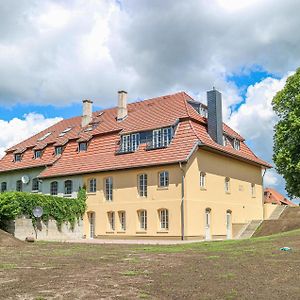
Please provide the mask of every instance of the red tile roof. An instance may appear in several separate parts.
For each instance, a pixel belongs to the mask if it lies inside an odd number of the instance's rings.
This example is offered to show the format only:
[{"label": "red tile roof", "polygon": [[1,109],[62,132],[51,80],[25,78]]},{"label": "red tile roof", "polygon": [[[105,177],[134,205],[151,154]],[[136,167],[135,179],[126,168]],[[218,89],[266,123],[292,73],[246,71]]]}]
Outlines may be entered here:
[{"label": "red tile roof", "polygon": [[284,196],[274,189],[270,188],[266,188],[264,191],[264,202],[267,203],[271,203],[279,205],[297,206],[297,205],[293,203],[293,202],[286,198]]},{"label": "red tile roof", "polygon": [[[234,150],[230,145],[222,146],[213,141],[207,133],[206,118],[202,117],[188,102],[194,100],[183,92],[128,104],[128,117],[119,123],[116,119],[117,107],[93,113],[93,119],[91,123],[94,129],[89,131],[89,127],[81,128],[81,116],[61,121],[36,135],[8,149],[7,153],[0,162],[0,172],[40,166],[48,166],[39,177],[50,177],[63,175],[78,174],[100,171],[163,164],[168,164],[186,160],[197,144],[237,158],[266,167],[271,166],[257,157],[246,145],[243,138],[224,123],[223,129],[225,133],[240,140],[241,151]],[[118,155],[116,152],[118,148],[121,134],[145,131],[178,124],[173,140],[167,148],[145,151],[146,144],[141,144],[137,152]],[[87,151],[78,153],[78,141],[87,141],[89,145]],[[62,156],[54,156],[54,147],[61,145],[65,147]],[[14,152],[24,151],[21,149],[25,149],[21,162],[14,162]],[[44,149],[42,157],[38,159],[33,159],[33,149]],[[52,134],[41,141],[37,141],[48,133]],[[62,132],[68,128],[72,129],[62,135]]]}]

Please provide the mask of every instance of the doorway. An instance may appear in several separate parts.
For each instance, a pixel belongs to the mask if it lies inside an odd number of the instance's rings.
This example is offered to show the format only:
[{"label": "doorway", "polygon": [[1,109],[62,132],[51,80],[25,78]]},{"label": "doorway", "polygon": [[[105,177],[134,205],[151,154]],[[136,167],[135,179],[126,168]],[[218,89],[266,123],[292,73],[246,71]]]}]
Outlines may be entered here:
[{"label": "doorway", "polygon": [[210,240],[211,238],[211,210],[210,208],[206,208],[205,213],[205,238],[206,240]]},{"label": "doorway", "polygon": [[232,239],[232,212],[231,210],[227,210],[226,215],[226,225],[227,239]]},{"label": "doorway", "polygon": [[90,212],[88,213],[89,225],[89,238],[92,239],[94,238],[95,234],[95,212]]}]

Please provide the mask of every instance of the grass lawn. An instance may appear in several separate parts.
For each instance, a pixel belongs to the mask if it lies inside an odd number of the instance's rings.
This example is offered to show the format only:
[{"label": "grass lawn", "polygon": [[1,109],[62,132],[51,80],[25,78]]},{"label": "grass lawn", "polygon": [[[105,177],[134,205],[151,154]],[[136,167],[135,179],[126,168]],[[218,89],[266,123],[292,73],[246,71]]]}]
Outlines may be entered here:
[{"label": "grass lawn", "polygon": [[[225,241],[164,246],[122,245],[102,245],[47,243],[42,242],[11,247],[0,246],[0,299],[139,299],[296,299],[300,299],[300,230],[290,232],[262,238],[257,238],[241,241]],[[290,246],[293,250],[289,252],[283,252],[278,249],[284,246]]]}]

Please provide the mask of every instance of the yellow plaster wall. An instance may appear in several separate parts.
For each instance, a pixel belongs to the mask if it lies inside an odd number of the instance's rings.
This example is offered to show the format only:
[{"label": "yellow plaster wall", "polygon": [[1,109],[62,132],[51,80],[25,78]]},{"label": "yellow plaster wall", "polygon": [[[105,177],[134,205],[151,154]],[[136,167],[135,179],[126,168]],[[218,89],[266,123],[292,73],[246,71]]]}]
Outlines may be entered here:
[{"label": "yellow plaster wall", "polygon": [[[226,236],[226,212],[228,209],[232,211],[232,224],[241,224],[246,223],[252,220],[259,220],[263,219],[262,179],[262,173],[261,168],[233,159],[217,154],[203,150],[200,150],[194,154],[186,167],[185,190],[186,211],[185,214],[185,234],[191,237],[196,236],[203,236],[205,228],[205,208],[211,208],[211,236]],[[201,190],[199,180],[201,171],[206,173],[206,188]],[[230,177],[230,193],[225,192],[225,185],[224,181],[226,177]],[[255,183],[255,198],[251,194],[251,183]]]},{"label": "yellow plaster wall", "polygon": [[[96,178],[97,182],[97,193],[88,193],[87,206],[87,212],[84,217],[85,229],[86,236],[89,236],[89,225],[87,213],[91,211],[95,212],[95,235],[100,236],[129,237],[138,235],[144,237],[151,236],[162,237],[166,236],[179,238],[181,233],[180,211],[181,197],[181,172],[178,165],[168,165],[160,167],[137,169],[91,174],[84,177],[84,181],[87,187],[89,179]],[[148,193],[147,198],[139,197],[137,185],[138,175],[146,173],[148,177]],[[106,201],[103,190],[104,184],[104,179],[108,177],[113,177],[113,202]],[[160,230],[158,210],[164,208],[169,210],[169,230]],[[140,231],[137,211],[143,209],[147,209],[147,231]],[[158,173],[162,171],[169,171],[169,188],[158,188]],[[118,211],[126,211],[126,232],[120,231],[120,224],[118,215]],[[107,213],[111,211],[115,211],[115,231],[109,230],[108,225],[109,225]]]},{"label": "yellow plaster wall", "polygon": [[265,203],[264,206],[264,219],[269,219],[269,218],[273,212],[279,205],[270,203]]}]

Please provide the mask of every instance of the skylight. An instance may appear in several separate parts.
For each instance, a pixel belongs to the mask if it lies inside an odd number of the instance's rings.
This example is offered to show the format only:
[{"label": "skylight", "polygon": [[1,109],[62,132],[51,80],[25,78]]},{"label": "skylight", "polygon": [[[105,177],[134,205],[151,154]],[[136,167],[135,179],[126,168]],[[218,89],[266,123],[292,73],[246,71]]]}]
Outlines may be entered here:
[{"label": "skylight", "polygon": [[43,136],[38,139],[38,141],[42,141],[46,139],[46,138],[52,134],[53,133],[49,132],[47,133]]},{"label": "skylight", "polygon": [[59,134],[59,137],[61,137],[65,135],[67,133],[73,128],[71,127],[69,127],[65,129]]}]

